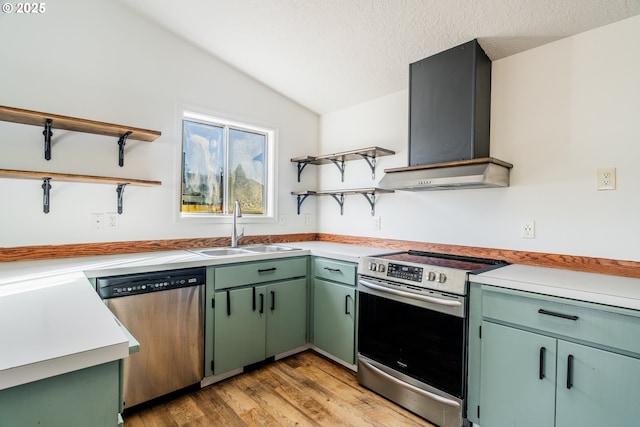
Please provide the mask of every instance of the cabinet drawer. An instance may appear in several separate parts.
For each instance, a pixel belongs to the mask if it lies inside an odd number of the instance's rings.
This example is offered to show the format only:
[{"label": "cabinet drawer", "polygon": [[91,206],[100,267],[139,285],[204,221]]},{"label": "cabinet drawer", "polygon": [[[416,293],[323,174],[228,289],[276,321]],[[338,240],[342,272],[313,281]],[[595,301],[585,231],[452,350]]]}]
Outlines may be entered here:
[{"label": "cabinet drawer", "polygon": [[595,344],[640,354],[640,312],[636,311],[555,297],[485,286],[482,295],[482,317],[486,320],[491,320],[547,333],[551,335]]},{"label": "cabinet drawer", "polygon": [[307,257],[301,257],[299,258],[277,259],[250,263],[218,267],[214,268],[214,286],[216,290],[253,284],[307,276]]},{"label": "cabinet drawer", "polygon": [[350,285],[355,286],[357,268],[356,264],[345,262],[324,258],[315,258],[314,265],[314,269],[316,277]]}]

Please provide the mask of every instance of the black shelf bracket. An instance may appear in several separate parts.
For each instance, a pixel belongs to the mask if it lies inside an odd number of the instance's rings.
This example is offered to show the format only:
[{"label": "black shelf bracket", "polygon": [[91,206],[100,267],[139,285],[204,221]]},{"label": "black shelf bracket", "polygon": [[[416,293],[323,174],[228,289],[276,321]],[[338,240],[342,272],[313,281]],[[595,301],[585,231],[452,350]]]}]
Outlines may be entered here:
[{"label": "black shelf bracket", "polygon": [[302,203],[312,194],[304,194],[300,195],[297,195],[297,214],[300,215],[301,209],[301,207]]},{"label": "black shelf bracket", "polygon": [[297,162],[297,181],[300,182],[301,180],[301,174],[304,169],[309,163],[310,162]]},{"label": "black shelf bracket", "polygon": [[344,194],[341,193],[339,194],[330,193],[329,195],[337,201],[340,206],[340,214],[343,215],[344,205]]},{"label": "black shelf bracket", "polygon": [[328,159],[339,169],[341,176],[341,182],[344,182],[344,176],[345,164],[345,160],[332,159]]},{"label": "black shelf bracket", "polygon": [[123,198],[124,188],[128,184],[124,183],[122,184],[118,184],[116,191],[117,193],[117,208],[118,214],[122,214],[123,210]]},{"label": "black shelf bracket", "polygon": [[119,166],[122,167],[124,166],[124,149],[126,142],[127,138],[132,134],[132,131],[128,131],[121,136],[120,137],[118,141],[119,149]]},{"label": "black shelf bracket", "polygon": [[362,192],[364,193],[361,193],[369,203],[371,207],[371,215],[374,216],[375,216],[375,200],[376,198],[375,193],[368,193]]},{"label": "black shelf bracket", "polygon": [[359,154],[367,163],[370,167],[372,172],[372,180],[375,180],[375,176],[376,158],[375,156],[370,156],[366,154],[359,153]]},{"label": "black shelf bracket", "polygon": [[52,123],[52,119],[46,119],[44,128],[43,132],[44,138],[44,156],[45,160],[51,160],[51,138],[53,134],[51,130]]},{"label": "black shelf bracket", "polygon": [[51,178],[45,178],[44,177],[42,186],[43,192],[43,211],[45,214],[49,213],[50,203],[50,192],[51,186],[50,184]]}]

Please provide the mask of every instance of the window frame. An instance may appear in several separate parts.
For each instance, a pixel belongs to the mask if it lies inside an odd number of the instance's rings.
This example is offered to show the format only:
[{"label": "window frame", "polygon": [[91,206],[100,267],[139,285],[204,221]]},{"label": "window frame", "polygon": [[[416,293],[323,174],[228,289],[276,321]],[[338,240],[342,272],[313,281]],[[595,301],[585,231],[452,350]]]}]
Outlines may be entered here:
[{"label": "window frame", "polygon": [[[228,144],[229,128],[247,132],[265,135],[264,167],[265,171],[264,195],[265,209],[264,214],[253,214],[243,212],[242,223],[269,223],[277,221],[277,153],[278,129],[273,126],[252,122],[243,119],[231,118],[227,115],[218,113],[203,112],[193,108],[184,107],[178,109],[177,126],[179,137],[177,164],[177,205],[175,211],[178,221],[183,222],[231,223],[233,216],[232,212],[227,212],[229,204],[228,198],[229,186],[229,176],[225,176],[223,184],[224,190],[223,213],[196,213],[182,212],[183,159],[184,141],[184,121],[189,121],[207,125],[223,127],[225,144]],[[228,168],[229,154],[225,149],[225,167]]]}]

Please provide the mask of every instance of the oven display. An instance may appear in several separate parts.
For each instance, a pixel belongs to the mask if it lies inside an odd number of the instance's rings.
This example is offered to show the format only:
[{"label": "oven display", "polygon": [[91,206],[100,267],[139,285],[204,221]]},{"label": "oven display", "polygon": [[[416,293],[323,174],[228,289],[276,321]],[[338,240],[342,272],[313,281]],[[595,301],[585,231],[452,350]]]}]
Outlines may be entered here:
[{"label": "oven display", "polygon": [[403,279],[418,282],[422,282],[423,268],[419,267],[408,266],[394,263],[389,263],[387,270],[387,276],[390,277]]}]

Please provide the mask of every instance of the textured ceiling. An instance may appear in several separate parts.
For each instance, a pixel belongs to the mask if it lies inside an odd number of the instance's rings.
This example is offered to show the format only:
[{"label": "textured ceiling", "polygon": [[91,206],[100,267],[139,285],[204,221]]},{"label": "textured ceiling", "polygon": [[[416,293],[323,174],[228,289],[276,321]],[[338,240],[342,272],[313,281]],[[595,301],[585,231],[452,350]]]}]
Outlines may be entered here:
[{"label": "textured ceiling", "polygon": [[185,1],[119,0],[137,12],[311,110],[321,114],[338,110],[404,89],[408,87],[408,64],[476,38],[493,61],[564,37],[640,14],[640,0],[191,0]]}]

